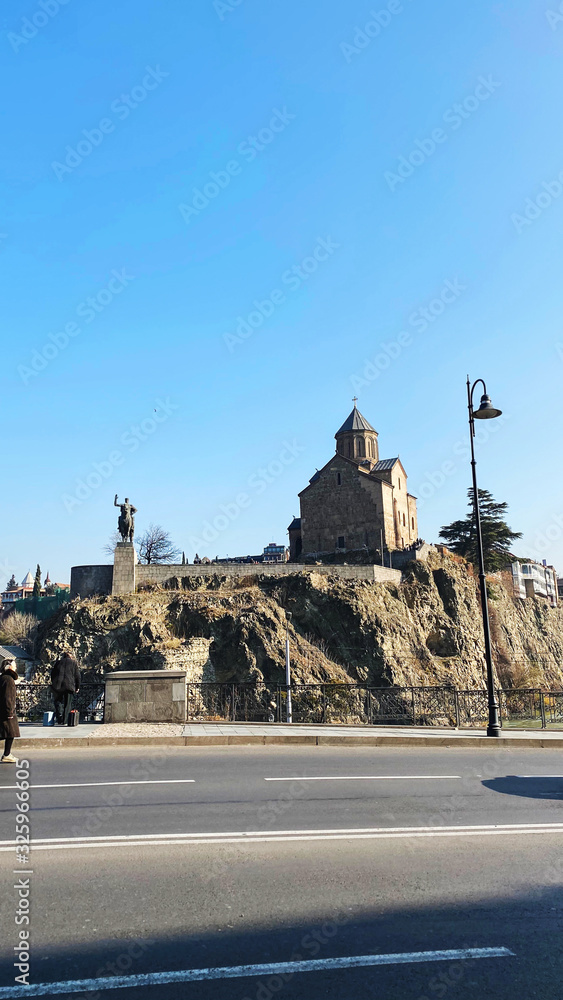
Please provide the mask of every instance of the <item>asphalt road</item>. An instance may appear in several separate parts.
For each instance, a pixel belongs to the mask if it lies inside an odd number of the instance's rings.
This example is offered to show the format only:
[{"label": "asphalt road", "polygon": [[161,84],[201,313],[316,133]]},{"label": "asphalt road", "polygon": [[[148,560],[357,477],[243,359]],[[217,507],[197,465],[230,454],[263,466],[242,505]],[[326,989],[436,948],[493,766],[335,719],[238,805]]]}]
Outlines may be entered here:
[{"label": "asphalt road", "polygon": [[489,751],[397,748],[184,748],[30,751],[30,822],[33,837],[30,872],[15,859],[15,772],[4,765],[0,770],[0,841],[1,899],[0,998],[15,997],[13,956],[19,928],[15,924],[18,894],[13,885],[30,878],[31,984],[57,984],[26,995],[98,996],[104,1000],[211,1000],[300,1000],[372,998],[418,1000],[435,997],[472,1000],[494,993],[499,998],[562,996],[563,759],[550,750],[494,750]]}]

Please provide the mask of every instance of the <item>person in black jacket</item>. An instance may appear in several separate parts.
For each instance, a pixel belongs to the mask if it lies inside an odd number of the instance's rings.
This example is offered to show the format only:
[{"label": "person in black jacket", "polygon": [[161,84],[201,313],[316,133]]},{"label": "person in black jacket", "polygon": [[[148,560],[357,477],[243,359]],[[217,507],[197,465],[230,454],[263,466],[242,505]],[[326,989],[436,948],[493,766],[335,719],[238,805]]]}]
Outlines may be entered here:
[{"label": "person in black jacket", "polygon": [[72,707],[73,694],[78,693],[80,685],[80,671],[77,662],[66,649],[51,670],[51,687],[54,699],[55,715],[57,724],[64,725],[68,724],[68,717]]},{"label": "person in black jacket", "polygon": [[5,739],[4,753],[1,759],[1,763],[12,763],[17,764],[18,760],[11,752],[13,740],[21,735],[16,715],[16,682],[18,675],[14,661],[9,660],[4,663],[0,677],[0,738]]}]

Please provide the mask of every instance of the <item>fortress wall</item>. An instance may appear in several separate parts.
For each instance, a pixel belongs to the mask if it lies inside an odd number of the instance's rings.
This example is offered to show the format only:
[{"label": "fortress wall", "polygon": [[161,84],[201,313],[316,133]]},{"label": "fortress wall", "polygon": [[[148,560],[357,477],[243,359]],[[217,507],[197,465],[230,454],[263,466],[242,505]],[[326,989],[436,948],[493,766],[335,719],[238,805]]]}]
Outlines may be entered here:
[{"label": "fortress wall", "polygon": [[71,598],[79,597],[84,598],[92,596],[96,594],[106,594],[111,593],[112,589],[113,573],[113,566],[109,565],[89,566],[82,566],[72,567],[71,571],[70,592]]},{"label": "fortress wall", "polygon": [[124,570],[118,557],[118,571],[116,580],[113,566],[80,566],[71,568],[71,597],[85,598],[98,594],[119,594],[132,593],[140,584],[153,583],[163,585],[171,579],[220,577],[224,578],[241,579],[266,575],[280,578],[302,573],[315,573],[347,580],[362,580],[397,584],[401,582],[402,574],[399,568],[390,568],[377,565],[318,565],[289,563],[279,564],[245,564],[153,565],[131,564],[128,580],[122,579]]},{"label": "fortress wall", "polygon": [[336,576],[343,579],[375,581],[389,583],[401,583],[401,570],[374,565],[343,566],[339,565],[308,565],[291,563],[281,564],[223,564],[185,565],[136,565],[136,583],[153,582],[162,584],[171,578],[204,577],[216,576],[238,578],[251,577],[259,575],[282,577],[293,575],[297,573],[320,573],[324,575]]}]

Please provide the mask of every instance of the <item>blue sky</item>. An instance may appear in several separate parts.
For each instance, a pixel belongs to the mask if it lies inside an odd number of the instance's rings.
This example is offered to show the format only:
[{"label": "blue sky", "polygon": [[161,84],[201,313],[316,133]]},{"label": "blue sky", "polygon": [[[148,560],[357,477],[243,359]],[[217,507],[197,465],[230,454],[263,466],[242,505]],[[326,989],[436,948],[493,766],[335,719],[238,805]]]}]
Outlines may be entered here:
[{"label": "blue sky", "polygon": [[560,231],[563,219],[563,137],[559,128],[563,46],[563,17],[552,0],[479,1],[461,8],[445,1],[287,3],[124,0],[110,12],[89,0],[15,0],[1,21],[1,90],[10,96],[4,115],[0,257],[2,272],[3,507],[0,574],[21,577],[38,562],[56,580],[69,580],[70,565],[108,561],[101,550],[115,526],[114,494],[130,497],[138,509],[138,533],[152,521],[163,525],[187,555],[246,554],[285,537],[286,526],[298,509],[297,493],[334,452],[334,434],[359,396],[359,408],[379,432],[382,458],[401,454],[411,491],[423,499],[418,522],[422,537],[437,541],[439,527],[464,513],[468,484],[465,376],[485,378],[494,403],[506,413],[479,447],[479,484],[510,504],[510,526],[525,533],[520,549],[563,567],[563,485],[559,457],[563,347]]}]

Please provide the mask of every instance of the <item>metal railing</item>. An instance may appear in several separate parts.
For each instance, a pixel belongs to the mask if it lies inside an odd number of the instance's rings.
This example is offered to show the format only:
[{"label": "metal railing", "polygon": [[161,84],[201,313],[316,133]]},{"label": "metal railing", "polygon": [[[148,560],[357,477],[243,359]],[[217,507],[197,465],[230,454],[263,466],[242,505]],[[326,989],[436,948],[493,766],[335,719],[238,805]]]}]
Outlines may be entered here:
[{"label": "metal railing", "polygon": [[[422,687],[374,687],[357,684],[319,684],[291,685],[293,723],[311,724],[432,726],[458,728],[486,728],[488,716],[487,693],[484,689],[462,690],[450,686]],[[266,722],[284,722],[286,717],[286,689],[280,685],[221,683],[188,683],[187,688],[187,721]],[[563,726],[563,692],[544,692],[539,689],[497,690],[503,728],[546,728],[550,726]]]},{"label": "metal railing", "polygon": [[[38,722],[42,721],[44,711],[54,711],[53,694],[50,685],[43,683],[39,684],[32,681],[19,681],[16,690],[16,711],[19,721]],[[73,708],[79,710],[81,722],[103,722],[104,702],[104,682],[94,683],[84,683],[80,688],[79,692],[73,696]]]}]

